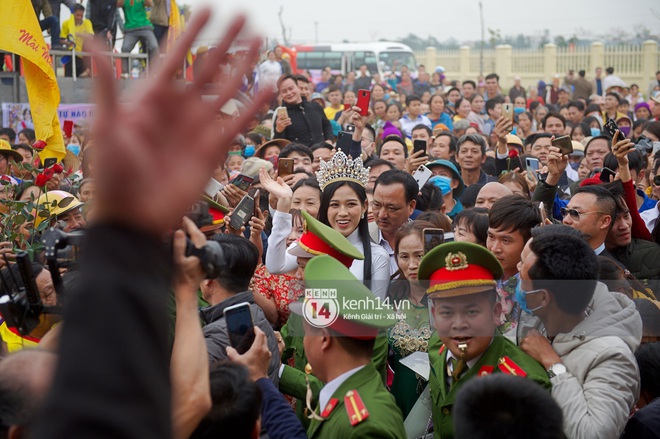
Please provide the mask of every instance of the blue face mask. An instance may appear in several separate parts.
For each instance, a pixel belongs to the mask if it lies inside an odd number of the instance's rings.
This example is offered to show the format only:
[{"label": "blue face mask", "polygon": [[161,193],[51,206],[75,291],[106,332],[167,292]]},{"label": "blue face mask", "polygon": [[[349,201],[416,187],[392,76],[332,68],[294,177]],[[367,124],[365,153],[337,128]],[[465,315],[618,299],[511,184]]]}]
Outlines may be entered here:
[{"label": "blue face mask", "polygon": [[68,144],[66,147],[68,150],[72,152],[75,156],[79,156],[81,146],[76,144]]},{"label": "blue face mask", "polygon": [[540,305],[533,309],[529,309],[526,300],[526,295],[535,293],[543,291],[539,290],[526,291],[522,290],[521,285],[522,281],[518,281],[515,291],[515,296],[521,310],[531,315],[535,311],[540,309],[544,306]]},{"label": "blue face mask", "polygon": [[255,148],[254,145],[247,145],[245,146],[244,155],[247,159],[248,158],[253,156],[255,152]]},{"label": "blue face mask", "polygon": [[452,180],[449,178],[445,176],[435,176],[430,179],[430,181],[440,189],[443,195],[446,195],[452,191],[451,184]]},{"label": "blue face mask", "polygon": [[514,114],[517,115],[522,113],[526,111],[525,108],[517,107],[515,107],[514,110]]},{"label": "blue face mask", "polygon": [[599,128],[595,128],[594,127],[590,128],[592,138],[600,135],[601,134],[601,130]]}]

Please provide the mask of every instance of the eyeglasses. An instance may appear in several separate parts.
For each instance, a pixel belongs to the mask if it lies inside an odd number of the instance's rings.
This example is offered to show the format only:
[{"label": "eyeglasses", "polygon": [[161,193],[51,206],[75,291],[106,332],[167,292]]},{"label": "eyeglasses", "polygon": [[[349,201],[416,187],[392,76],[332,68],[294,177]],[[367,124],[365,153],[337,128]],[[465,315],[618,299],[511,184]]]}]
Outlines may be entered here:
[{"label": "eyeglasses", "polygon": [[573,220],[578,221],[580,220],[580,215],[586,215],[594,213],[603,213],[603,211],[599,211],[581,212],[575,209],[570,209],[563,207],[560,210],[562,217],[564,218],[570,215]]}]

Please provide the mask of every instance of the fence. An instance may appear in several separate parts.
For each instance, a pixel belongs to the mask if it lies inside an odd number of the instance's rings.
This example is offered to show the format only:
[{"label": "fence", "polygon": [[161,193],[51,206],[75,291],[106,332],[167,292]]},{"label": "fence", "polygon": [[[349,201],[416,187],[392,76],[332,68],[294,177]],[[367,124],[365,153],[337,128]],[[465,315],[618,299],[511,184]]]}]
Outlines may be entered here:
[{"label": "fence", "polygon": [[509,45],[498,46],[494,49],[485,49],[483,53],[483,69],[481,66],[479,49],[463,46],[456,50],[437,50],[432,47],[415,53],[418,64],[424,64],[430,72],[437,66],[444,66],[447,78],[460,80],[475,79],[481,72],[485,75],[492,72],[498,73],[502,86],[507,87],[513,83],[513,78],[519,76],[524,87],[534,85],[540,80],[550,81],[555,74],[565,75],[569,70],[579,71],[583,69],[588,72],[588,77],[592,76],[596,67],[613,67],[615,74],[621,77],[628,84],[637,83],[645,94],[647,86],[655,77],[656,71],[660,70],[660,55],[658,42],[650,40],[638,45],[625,45],[606,47],[600,42],[594,42],[590,46],[570,47],[558,47],[550,42],[541,49],[514,49]]}]

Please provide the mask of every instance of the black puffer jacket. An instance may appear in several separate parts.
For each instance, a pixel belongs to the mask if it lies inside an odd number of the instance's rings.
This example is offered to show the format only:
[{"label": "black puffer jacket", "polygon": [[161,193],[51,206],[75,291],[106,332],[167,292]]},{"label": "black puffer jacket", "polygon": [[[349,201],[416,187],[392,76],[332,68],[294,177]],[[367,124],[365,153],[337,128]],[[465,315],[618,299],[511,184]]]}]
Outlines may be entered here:
[{"label": "black puffer jacket", "polygon": [[308,102],[304,100],[299,104],[285,104],[292,123],[281,133],[275,131],[274,138],[284,138],[292,142],[310,146],[317,143],[332,139],[333,135],[332,131],[332,127],[321,106],[314,102]]},{"label": "black puffer jacket", "polygon": [[654,242],[634,238],[628,246],[618,248],[611,251],[612,255],[626,267],[639,280],[660,279],[660,246]]}]

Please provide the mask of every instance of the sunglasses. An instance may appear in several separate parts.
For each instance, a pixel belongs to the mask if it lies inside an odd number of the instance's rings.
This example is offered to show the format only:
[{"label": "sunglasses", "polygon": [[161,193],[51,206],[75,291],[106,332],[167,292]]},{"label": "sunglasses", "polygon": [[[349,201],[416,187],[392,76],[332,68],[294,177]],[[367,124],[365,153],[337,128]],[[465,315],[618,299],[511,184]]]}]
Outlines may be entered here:
[{"label": "sunglasses", "polygon": [[656,186],[660,186],[660,174],[655,176],[654,175],[653,182]]},{"label": "sunglasses", "polygon": [[599,211],[581,212],[575,209],[570,209],[563,207],[560,210],[562,217],[564,218],[570,215],[573,220],[578,221],[580,220],[580,216],[582,215],[586,215],[594,213],[603,213],[603,211]]}]

